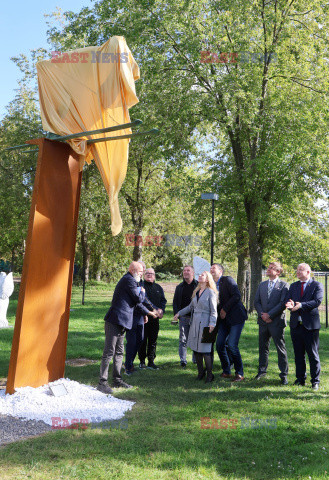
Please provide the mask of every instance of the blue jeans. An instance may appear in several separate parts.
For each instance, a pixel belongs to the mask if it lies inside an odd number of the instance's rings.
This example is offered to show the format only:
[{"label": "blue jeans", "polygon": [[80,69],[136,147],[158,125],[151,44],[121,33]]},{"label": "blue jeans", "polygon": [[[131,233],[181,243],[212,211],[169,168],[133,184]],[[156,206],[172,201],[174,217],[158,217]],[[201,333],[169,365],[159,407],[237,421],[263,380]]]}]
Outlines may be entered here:
[{"label": "blue jeans", "polygon": [[231,374],[231,369],[230,362],[227,349],[228,349],[233,362],[236,374],[243,376],[243,365],[238,345],[241,333],[245,322],[235,325],[231,326],[224,320],[219,323],[219,328],[217,337],[216,348],[222,365],[223,373],[227,374]]}]

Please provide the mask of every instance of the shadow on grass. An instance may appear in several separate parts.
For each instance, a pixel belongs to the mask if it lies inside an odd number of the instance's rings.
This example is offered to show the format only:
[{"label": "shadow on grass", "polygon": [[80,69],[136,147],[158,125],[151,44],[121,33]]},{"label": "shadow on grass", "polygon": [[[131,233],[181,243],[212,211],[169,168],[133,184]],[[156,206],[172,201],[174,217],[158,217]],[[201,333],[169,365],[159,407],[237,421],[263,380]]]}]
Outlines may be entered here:
[{"label": "shadow on grass", "polygon": [[[134,471],[139,469],[146,475],[137,478],[153,478],[154,472],[168,476],[160,478],[188,478],[189,474],[211,470],[213,478],[217,478],[257,479],[306,478],[307,472],[313,472],[312,478],[320,478],[329,463],[319,446],[325,445],[328,421],[327,392],[320,393],[288,387],[281,388],[270,384],[261,386],[246,382],[232,387],[222,382],[206,385],[195,380],[195,372],[193,367],[183,371],[177,366],[168,364],[156,372],[149,370],[139,372],[128,378],[130,382],[139,387],[132,390],[117,390],[114,396],[137,401],[132,411],[127,413],[128,426],[127,430],[94,429],[90,430],[53,432],[44,437],[22,442],[18,445],[9,445],[1,452],[6,455],[6,466],[26,466],[33,454],[36,464],[41,464],[46,468],[56,469],[56,462],[74,462],[75,468],[81,468],[88,458],[89,470],[99,471],[102,479],[102,465],[110,461],[123,470],[133,464]],[[277,418],[277,428],[242,428],[241,419],[247,416],[258,418]],[[219,420],[231,418],[238,419],[237,428],[201,429],[201,416]],[[70,378],[83,381],[98,374],[98,364],[81,368],[67,367]],[[186,472],[180,476],[170,476],[176,472]],[[316,411],[309,417],[310,410],[316,405]]]},{"label": "shadow on grass", "polygon": [[[190,363],[185,371],[180,367],[178,353],[178,328],[170,324],[170,312],[160,324],[157,362],[161,367],[159,371],[139,370],[130,377],[122,377],[135,388],[129,390],[117,389],[113,396],[137,402],[132,410],[126,414],[128,426],[127,430],[89,429],[82,431],[56,431],[45,436],[6,446],[1,449],[4,468],[36,478],[51,478],[109,478],[111,471],[114,478],[183,480],[200,478],[270,480],[305,478],[324,479],[329,468],[328,456],[323,448],[328,448],[329,411],[328,407],[329,385],[325,374],[319,392],[313,392],[310,387],[292,387],[294,379],[293,351],[288,327],[285,333],[290,363],[289,385],[285,388],[279,385],[276,349],[272,342],[270,352],[270,365],[268,377],[258,382],[251,378],[257,373],[258,351],[258,328],[254,321],[247,322],[240,342],[247,378],[244,382],[233,385],[228,381],[219,378],[220,366],[215,352],[215,380],[211,385],[196,381],[196,367]],[[109,305],[104,299],[81,307],[75,298],[72,304],[67,353],[68,358],[86,357],[98,360],[97,364],[80,367],[66,366],[65,377],[95,386],[98,382],[99,366],[104,344],[103,318]],[[1,331],[0,376],[3,371],[7,373],[13,331]],[[277,418],[277,428],[243,428],[242,419],[247,417],[262,419]],[[220,426],[220,419],[235,419],[237,428],[201,429],[203,416],[216,420]],[[324,373],[328,368],[328,331],[322,330],[320,334],[320,353]]]}]

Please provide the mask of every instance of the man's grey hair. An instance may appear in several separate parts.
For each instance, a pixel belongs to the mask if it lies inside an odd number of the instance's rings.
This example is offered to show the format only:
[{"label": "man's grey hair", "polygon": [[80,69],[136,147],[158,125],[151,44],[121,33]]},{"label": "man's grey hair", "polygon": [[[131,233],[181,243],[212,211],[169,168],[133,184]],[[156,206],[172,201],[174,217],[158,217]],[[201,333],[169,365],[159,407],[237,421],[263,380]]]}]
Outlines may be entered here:
[{"label": "man's grey hair", "polygon": [[145,274],[147,273],[151,273],[155,274],[155,272],[153,268],[151,267],[146,269]]},{"label": "man's grey hair", "polygon": [[302,267],[310,271],[311,272],[312,272],[311,267],[306,263],[300,263],[297,268],[300,267]]}]

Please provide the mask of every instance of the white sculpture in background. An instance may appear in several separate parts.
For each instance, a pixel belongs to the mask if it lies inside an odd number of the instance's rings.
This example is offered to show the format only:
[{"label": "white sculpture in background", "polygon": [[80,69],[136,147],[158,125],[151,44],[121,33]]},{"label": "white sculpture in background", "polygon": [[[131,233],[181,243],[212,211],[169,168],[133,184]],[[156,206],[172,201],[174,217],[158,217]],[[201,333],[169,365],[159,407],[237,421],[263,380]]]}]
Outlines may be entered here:
[{"label": "white sculpture in background", "polygon": [[195,279],[197,280],[199,275],[205,271],[210,271],[210,263],[201,257],[197,256],[196,255],[193,259],[193,266],[195,273]]},{"label": "white sculpture in background", "polygon": [[9,303],[9,298],[12,294],[14,290],[14,286],[13,277],[12,273],[7,274],[4,272],[0,272],[0,328],[8,328],[9,326],[6,316]]}]

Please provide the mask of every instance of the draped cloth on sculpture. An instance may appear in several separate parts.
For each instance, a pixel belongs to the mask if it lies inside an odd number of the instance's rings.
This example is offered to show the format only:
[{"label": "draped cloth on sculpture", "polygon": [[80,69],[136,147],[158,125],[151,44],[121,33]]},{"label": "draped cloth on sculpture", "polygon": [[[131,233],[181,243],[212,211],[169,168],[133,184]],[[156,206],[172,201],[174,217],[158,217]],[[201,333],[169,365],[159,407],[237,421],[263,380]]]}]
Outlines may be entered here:
[{"label": "draped cloth on sculpture", "polygon": [[[130,122],[129,108],[138,103],[135,88],[135,82],[139,77],[139,69],[123,37],[114,36],[101,46],[82,48],[53,57],[52,60],[38,62],[37,67],[42,124],[44,129],[62,136],[87,131],[110,127]],[[87,139],[122,135],[131,133],[131,129],[117,131],[70,140],[70,145],[81,156],[81,169],[85,161],[89,162],[94,159],[102,177],[109,199],[111,215],[111,228],[113,236],[121,232],[122,222],[119,209],[118,194],[126,175],[128,156],[129,139],[110,141],[87,145]]]}]

